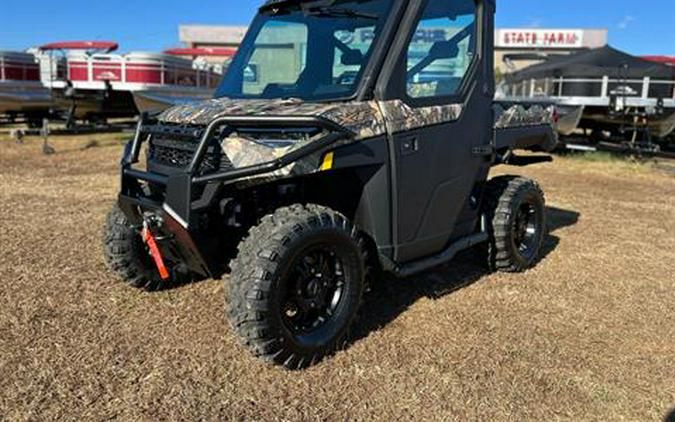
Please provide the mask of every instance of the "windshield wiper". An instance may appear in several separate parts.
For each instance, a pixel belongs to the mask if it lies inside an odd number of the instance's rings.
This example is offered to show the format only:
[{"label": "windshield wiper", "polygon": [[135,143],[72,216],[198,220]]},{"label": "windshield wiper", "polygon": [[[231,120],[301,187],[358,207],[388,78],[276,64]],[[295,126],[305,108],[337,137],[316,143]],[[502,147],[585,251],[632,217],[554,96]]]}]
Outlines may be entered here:
[{"label": "windshield wiper", "polygon": [[359,18],[375,20],[379,19],[379,15],[367,13],[356,10],[344,8],[338,8],[322,7],[320,8],[308,8],[304,10],[304,13],[308,15],[320,17],[336,17]]}]

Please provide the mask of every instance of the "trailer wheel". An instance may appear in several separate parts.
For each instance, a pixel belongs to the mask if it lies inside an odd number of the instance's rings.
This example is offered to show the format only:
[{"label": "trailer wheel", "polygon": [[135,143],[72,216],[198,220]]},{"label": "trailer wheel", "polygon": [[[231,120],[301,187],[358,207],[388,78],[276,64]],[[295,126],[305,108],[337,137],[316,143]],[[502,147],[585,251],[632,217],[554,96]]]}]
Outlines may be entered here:
[{"label": "trailer wheel", "polygon": [[105,258],[109,268],[121,278],[133,287],[150,291],[156,291],[186,280],[187,274],[182,274],[170,268],[171,279],[166,281],[162,280],[137,229],[133,227],[119,207],[115,205],[107,217],[104,235],[104,250]]},{"label": "trailer wheel", "polygon": [[346,217],[330,209],[315,205],[295,205],[281,209],[263,218],[259,225],[251,229],[247,238],[240,243],[238,257],[232,262],[227,301],[229,319],[242,344],[254,355],[276,365],[282,365],[289,369],[299,369],[311,366],[343,346],[346,340],[349,328],[354,321],[364,292],[365,266],[365,243]]},{"label": "trailer wheel", "polygon": [[543,192],[535,181],[521,177],[511,176],[505,176],[493,179],[487,184],[485,199],[485,213],[490,237],[487,246],[487,254],[490,267],[494,270],[505,272],[522,272],[532,267],[539,261],[546,230],[545,200]]}]

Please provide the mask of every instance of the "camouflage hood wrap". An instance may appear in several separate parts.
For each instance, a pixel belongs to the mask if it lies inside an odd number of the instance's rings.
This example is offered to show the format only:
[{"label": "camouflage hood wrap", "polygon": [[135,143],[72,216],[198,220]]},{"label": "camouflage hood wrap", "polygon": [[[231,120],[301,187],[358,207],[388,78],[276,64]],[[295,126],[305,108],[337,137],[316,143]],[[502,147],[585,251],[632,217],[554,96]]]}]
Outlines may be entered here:
[{"label": "camouflage hood wrap", "polygon": [[228,116],[313,116],[325,118],[354,132],[357,139],[364,139],[381,135],[387,132],[376,102],[309,103],[296,99],[285,100],[281,99],[274,100],[262,99],[257,100],[220,98],[177,106],[167,110],[158,117],[161,122],[189,125],[207,125],[212,121],[218,118]]}]

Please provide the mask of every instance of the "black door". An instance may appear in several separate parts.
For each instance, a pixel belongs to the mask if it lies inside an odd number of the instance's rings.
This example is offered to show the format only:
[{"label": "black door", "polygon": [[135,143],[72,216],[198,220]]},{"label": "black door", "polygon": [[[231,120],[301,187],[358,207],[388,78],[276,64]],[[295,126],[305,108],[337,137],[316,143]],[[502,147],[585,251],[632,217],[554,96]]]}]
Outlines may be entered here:
[{"label": "black door", "polygon": [[[396,262],[407,262],[441,252],[452,241],[471,234],[477,226],[479,200],[476,188],[487,176],[490,167],[483,157],[474,153],[474,147],[489,144],[492,134],[492,104],[494,87],[492,67],[492,14],[483,3],[470,0],[433,0],[428,2],[412,2],[406,25],[413,30],[405,42],[399,42],[400,53],[397,73],[399,100],[384,101],[382,107],[390,130],[393,165],[392,184],[394,191],[393,209],[395,217],[393,227],[396,249],[395,258]],[[396,87],[389,86],[390,93],[396,91]]]}]

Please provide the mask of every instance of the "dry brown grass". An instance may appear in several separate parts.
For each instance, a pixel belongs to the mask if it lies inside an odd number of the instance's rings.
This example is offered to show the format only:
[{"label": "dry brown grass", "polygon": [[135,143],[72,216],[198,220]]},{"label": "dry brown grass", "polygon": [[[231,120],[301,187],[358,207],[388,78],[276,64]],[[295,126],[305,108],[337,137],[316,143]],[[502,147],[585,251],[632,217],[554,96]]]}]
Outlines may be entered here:
[{"label": "dry brown grass", "polygon": [[[222,281],[208,281],[157,294],[143,294],[117,282],[104,267],[100,239],[102,223],[116,193],[120,144],[116,136],[88,135],[53,141],[59,154],[43,157],[37,138],[20,145],[0,139],[0,420],[100,419],[143,420],[225,419],[230,420],[523,420],[660,420],[675,403],[675,271],[675,178],[653,170],[615,163],[589,163],[567,159],[518,171],[539,180],[548,194],[553,231],[547,242],[547,256],[537,268],[523,275],[488,274],[464,256],[442,269],[407,280],[385,280],[375,286],[352,346],[310,370],[292,373],[265,366],[239,349],[224,317]],[[100,141],[100,147],[80,151],[92,138]]]}]

